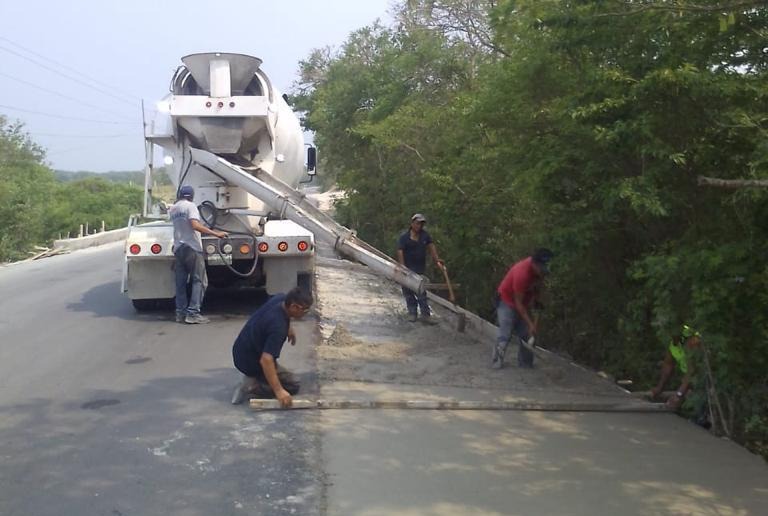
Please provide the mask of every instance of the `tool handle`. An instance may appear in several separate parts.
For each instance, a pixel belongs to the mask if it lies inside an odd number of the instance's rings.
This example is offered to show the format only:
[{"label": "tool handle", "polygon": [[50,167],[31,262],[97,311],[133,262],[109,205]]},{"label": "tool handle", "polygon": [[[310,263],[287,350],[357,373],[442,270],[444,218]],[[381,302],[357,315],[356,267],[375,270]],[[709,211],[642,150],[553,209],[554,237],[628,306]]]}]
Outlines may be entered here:
[{"label": "tool handle", "polygon": [[446,267],[444,266],[440,267],[449,290],[449,300],[450,302],[455,304],[455,296],[452,285],[448,276]]}]

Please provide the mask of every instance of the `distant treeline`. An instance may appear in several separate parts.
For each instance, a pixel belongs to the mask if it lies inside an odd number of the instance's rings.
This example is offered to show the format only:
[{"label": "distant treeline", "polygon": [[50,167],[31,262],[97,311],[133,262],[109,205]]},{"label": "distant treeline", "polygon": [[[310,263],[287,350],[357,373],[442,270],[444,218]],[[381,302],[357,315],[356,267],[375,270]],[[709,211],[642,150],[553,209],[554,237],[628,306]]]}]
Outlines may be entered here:
[{"label": "distant treeline", "polygon": [[35,246],[49,246],[54,239],[68,235],[77,236],[81,225],[88,226],[90,231],[100,229],[103,222],[108,230],[125,226],[130,215],[141,212],[143,192],[144,172],[121,172],[101,174],[84,172],[70,173],[53,171],[45,165],[45,151],[31,139],[19,122],[12,123],[0,115],[0,262],[19,260],[28,257],[33,251]]},{"label": "distant treeline", "polygon": [[[143,186],[145,177],[144,171],[112,171],[101,173],[86,171],[75,171],[53,170],[55,177],[58,181],[67,182],[93,178],[100,178],[111,182],[120,183],[125,183]],[[156,185],[166,185],[171,184],[169,179],[163,168],[154,169],[152,176]]]}]

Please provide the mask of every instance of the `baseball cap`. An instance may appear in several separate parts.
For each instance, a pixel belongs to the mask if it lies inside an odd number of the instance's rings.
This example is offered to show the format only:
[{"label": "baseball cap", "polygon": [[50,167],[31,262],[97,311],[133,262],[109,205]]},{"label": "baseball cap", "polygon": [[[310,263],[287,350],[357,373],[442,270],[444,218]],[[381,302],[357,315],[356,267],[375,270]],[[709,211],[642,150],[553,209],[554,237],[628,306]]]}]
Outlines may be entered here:
[{"label": "baseball cap", "polygon": [[179,190],[178,197],[180,198],[184,198],[190,200],[194,199],[194,189],[193,187],[188,185],[183,185]]},{"label": "baseball cap", "polygon": [[426,218],[421,214],[419,213],[415,213],[411,218],[411,222],[426,222]]}]

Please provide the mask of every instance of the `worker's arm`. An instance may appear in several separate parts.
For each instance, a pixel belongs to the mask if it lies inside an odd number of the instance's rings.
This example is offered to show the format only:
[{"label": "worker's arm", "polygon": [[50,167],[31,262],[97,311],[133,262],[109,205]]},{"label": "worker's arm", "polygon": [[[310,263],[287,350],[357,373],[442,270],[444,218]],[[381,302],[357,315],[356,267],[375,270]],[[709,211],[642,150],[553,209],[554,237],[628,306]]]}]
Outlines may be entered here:
[{"label": "worker's arm", "polygon": [[526,323],[528,327],[529,331],[529,336],[534,336],[537,332],[536,324],[533,322],[523,301],[524,294],[516,292],[514,292],[514,307],[517,312],[523,319]]},{"label": "worker's arm", "polygon": [[274,393],[283,408],[289,408],[292,404],[292,397],[283,387],[280,382],[278,377],[276,363],[274,357],[270,354],[265,352],[261,354],[260,363],[262,370],[267,381]]},{"label": "worker's arm", "polygon": [[691,373],[690,365],[688,371],[683,377],[681,383],[677,391],[683,395],[680,397],[684,397],[690,389]]},{"label": "worker's arm", "polygon": [[402,249],[398,249],[397,252],[397,260],[400,265],[405,266],[404,259],[404,254]]},{"label": "worker's arm", "polygon": [[433,260],[437,267],[442,268],[444,267],[444,261],[439,258],[436,247],[433,243],[429,243],[427,247]]},{"label": "worker's arm", "polygon": [[692,379],[695,374],[695,369],[696,365],[692,357],[696,349],[701,349],[701,339],[697,336],[692,336],[686,340],[685,345],[688,351],[686,355],[687,371],[684,375],[682,381],[678,390],[682,395],[684,397],[690,389],[690,384]]},{"label": "worker's arm", "polygon": [[296,340],[296,336],[292,326],[289,326],[289,328],[287,334],[287,339],[293,347],[294,344],[295,346]]},{"label": "worker's arm", "polygon": [[209,228],[202,224],[199,220],[195,219],[190,219],[190,221],[192,228],[199,232],[204,234],[208,234],[220,238],[224,238],[228,235],[226,232],[214,230]]},{"label": "worker's arm", "polygon": [[667,351],[664,358],[661,368],[660,378],[656,386],[650,392],[652,398],[656,398],[663,390],[674,370],[674,360],[669,351]]}]

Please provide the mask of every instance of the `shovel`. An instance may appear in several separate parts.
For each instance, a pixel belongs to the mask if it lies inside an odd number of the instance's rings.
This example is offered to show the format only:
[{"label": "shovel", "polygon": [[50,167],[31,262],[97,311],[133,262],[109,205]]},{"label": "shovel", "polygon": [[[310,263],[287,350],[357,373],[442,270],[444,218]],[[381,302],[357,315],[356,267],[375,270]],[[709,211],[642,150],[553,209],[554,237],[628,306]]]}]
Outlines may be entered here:
[{"label": "shovel", "polygon": [[461,333],[465,332],[466,322],[466,314],[457,306],[455,302],[456,300],[454,291],[450,280],[447,272],[447,268],[443,265],[444,266],[440,267],[447,285],[449,293],[449,301],[454,305],[455,311],[457,315],[457,331]]}]

